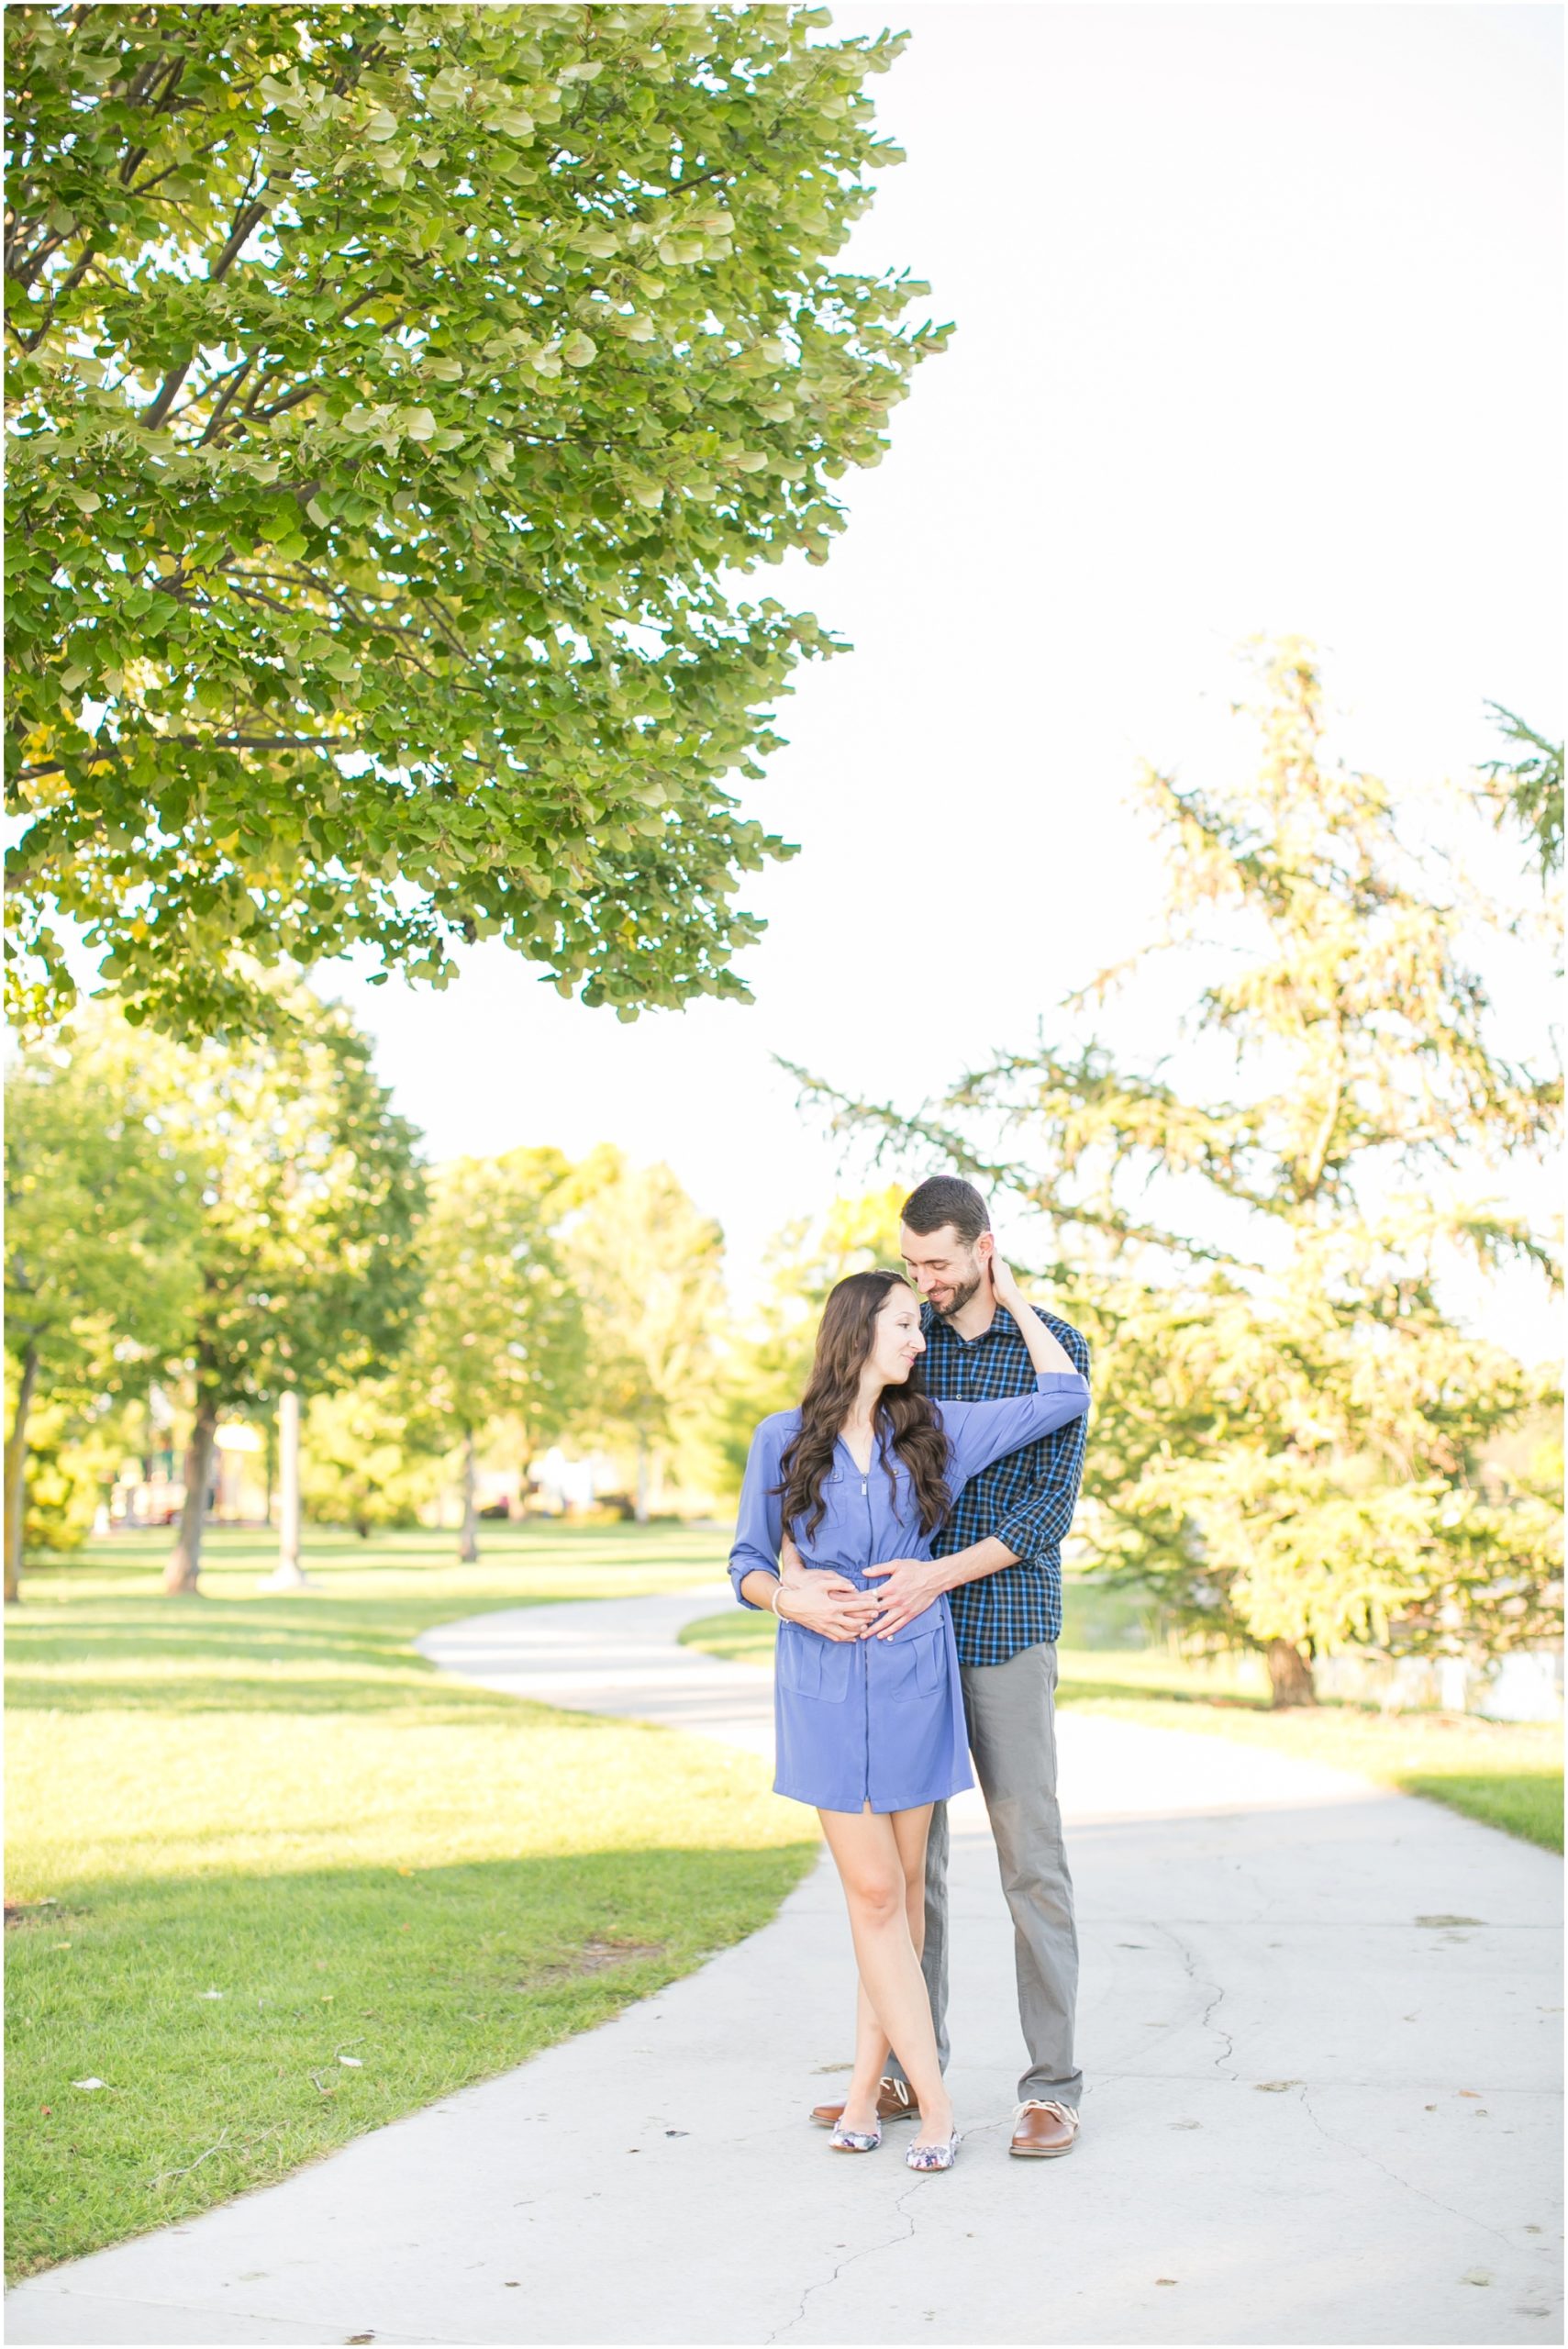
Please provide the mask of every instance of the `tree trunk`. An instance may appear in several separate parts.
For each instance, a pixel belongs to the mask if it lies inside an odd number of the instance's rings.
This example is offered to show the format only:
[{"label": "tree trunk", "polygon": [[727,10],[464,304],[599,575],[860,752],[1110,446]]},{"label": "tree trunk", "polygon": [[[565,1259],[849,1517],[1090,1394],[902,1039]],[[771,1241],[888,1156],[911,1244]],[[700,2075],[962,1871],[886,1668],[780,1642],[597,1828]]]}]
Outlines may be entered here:
[{"label": "tree trunk", "polygon": [[26,1505],[27,1424],[39,1364],[37,1345],[29,1341],[24,1357],[14,1420],[6,1440],[5,1452],[4,1561],[4,1596],[6,1602],[18,1602]]},{"label": "tree trunk", "polygon": [[165,1570],[162,1588],[167,1595],[198,1595],[202,1543],[217,1418],[217,1399],[204,1395],[199,1398],[197,1412],[186,1451],[183,1473],[185,1493],[177,1541]]},{"label": "tree trunk", "polygon": [[646,1435],[639,1432],[634,1518],[639,1524],[645,1524],[649,1521],[650,1450]]},{"label": "tree trunk", "polygon": [[1316,1706],[1318,1701],[1308,1661],[1296,1645],[1281,1637],[1269,1641],[1265,1654],[1271,1685],[1273,1708]]},{"label": "tree trunk", "polygon": [[477,1563],[479,1555],[477,1533],[476,1455],[474,1435],[469,1431],[464,1439],[462,1483],[462,1517],[460,1544],[460,1562],[469,1564]]}]

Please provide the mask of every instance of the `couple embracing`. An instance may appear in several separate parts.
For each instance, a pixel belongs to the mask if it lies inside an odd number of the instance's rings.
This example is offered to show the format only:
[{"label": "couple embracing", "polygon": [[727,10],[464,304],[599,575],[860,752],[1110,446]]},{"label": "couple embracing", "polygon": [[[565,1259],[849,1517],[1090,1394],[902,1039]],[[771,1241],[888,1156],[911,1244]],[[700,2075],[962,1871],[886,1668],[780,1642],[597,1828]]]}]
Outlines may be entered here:
[{"label": "couple embracing", "polygon": [[917,2125],[905,2159],[916,2170],[951,2169],[961,2140],[946,2087],[948,1798],[980,1779],[1014,1928],[1020,2019],[1028,2054],[1009,2152],[1031,2159],[1067,2154],[1076,2138],[1081,2079],[1072,2054],[1078,1950],[1056,1791],[1053,1703],[1061,1617],[1060,1546],[1078,1496],[1089,1395],[1086,1346],[1075,1329],[1029,1305],[995,1252],[984,1199],[969,1183],[940,1176],[921,1184],[903,1206],[901,1244],[908,1276],[878,1269],[840,1281],[825,1306],[811,1375],[798,1408],[765,1419],[752,1439],[729,1572],[740,1601],[780,1617],[775,1678],[776,1792],[816,1807],[845,1892],[859,1976],[854,2065],[844,2102],[814,2110],[838,2152],[874,2152],[885,2121],[911,2117]]}]

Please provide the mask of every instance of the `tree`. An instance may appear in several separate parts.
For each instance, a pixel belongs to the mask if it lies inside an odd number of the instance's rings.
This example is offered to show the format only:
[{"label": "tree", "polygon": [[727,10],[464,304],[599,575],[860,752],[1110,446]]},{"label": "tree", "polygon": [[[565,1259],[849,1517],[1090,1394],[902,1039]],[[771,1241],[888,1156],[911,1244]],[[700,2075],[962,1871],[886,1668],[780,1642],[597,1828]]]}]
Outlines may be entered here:
[{"label": "tree", "polygon": [[414,1524],[421,1503],[433,1499],[440,1485],[440,1446],[433,1438],[427,1415],[410,1408],[406,1381],[394,1375],[383,1379],[362,1381],[338,1393],[314,1396],[306,1415],[301,1447],[301,1490],[306,1509],[317,1523],[350,1526],[364,1540],[373,1529]]},{"label": "tree", "polygon": [[1487,710],[1518,755],[1485,763],[1480,772],[1487,778],[1482,795],[1499,828],[1511,821],[1532,847],[1543,884],[1562,872],[1564,826],[1564,745],[1544,737],[1499,704],[1488,703]]},{"label": "tree", "polygon": [[762,926],[730,902],[740,874],[790,852],[722,787],[776,745],[768,708],[800,658],[835,649],[810,616],[732,597],[735,576],[796,549],[819,562],[843,520],[834,478],[880,459],[889,410],[947,330],[897,323],[922,284],[831,265],[894,148],[874,136],[864,83],[894,61],[902,37],[824,41],[820,11],[778,6],[86,6],[8,8],[10,498],[8,808],[25,827],[10,858],[22,1009],[39,1017],[72,999],[58,922],[79,925],[133,1016],[186,1033],[253,1026],[275,1009],[251,967],[372,948],[385,966],[444,985],[451,941],[500,935],[571,993],[617,1010],[746,991],[729,960]]},{"label": "tree", "polygon": [[55,1448],[85,1410],[146,1385],[180,1348],[195,1293],[195,1240],[199,1213],[197,1168],[161,1117],[161,1091],[137,1056],[135,1040],[118,1020],[95,1010],[52,1040],[19,1055],[5,1077],[6,1341],[15,1372],[6,1449],[5,1596],[18,1598],[28,1474],[29,1421],[37,1405],[50,1403]]},{"label": "tree", "polygon": [[[1441,864],[1407,843],[1384,785],[1326,754],[1319,680],[1307,648],[1286,641],[1267,658],[1257,779],[1231,792],[1186,790],[1146,769],[1140,796],[1169,856],[1171,923],[1162,946],[1204,963],[1190,1029],[1231,1046],[1240,1086],[1216,1099],[1212,1060],[1193,1059],[1184,1090],[1165,1071],[1123,1067],[1095,1038],[996,1055],[917,1119],[815,1088],[845,1124],[932,1153],[1038,1210],[1052,1277],[1095,1345],[1096,1404],[1084,1531],[1110,1572],[1152,1590],[1181,1621],[1265,1653],[1277,1703],[1311,1700],[1310,1656],[1359,1643],[1397,1653],[1500,1653],[1560,1629],[1562,1590],[1550,1495],[1492,1466],[1497,1440],[1551,1399],[1552,1379],[1463,1330],[1444,1300],[1455,1271],[1524,1262],[1556,1278],[1551,1252],[1522,1214],[1465,1189],[1547,1144],[1561,1105],[1558,1081],[1505,1055],[1471,947],[1483,908]],[[1065,1008],[1077,1015],[1130,975],[1106,973]]]},{"label": "tree", "polygon": [[709,1400],[716,1361],[715,1341],[722,1311],[722,1234],[717,1223],[701,1214],[667,1165],[630,1168],[617,1152],[599,1153],[599,1183],[569,1230],[570,1263],[584,1300],[589,1345],[589,1380],[584,1420],[610,1438],[629,1440],[637,1455],[635,1512],[639,1523],[648,1520],[652,1487],[668,1448],[684,1428],[695,1421]]},{"label": "tree", "polygon": [[282,1017],[266,1041],[204,1043],[195,1050],[160,1044],[165,1089],[164,1123],[201,1164],[200,1288],[185,1337],[195,1412],[183,1474],[185,1502],[164,1586],[172,1593],[196,1591],[216,1429],[221,1413],[270,1410],[286,1386],[308,1397],[384,1372],[403,1346],[421,1281],[416,1237],[425,1193],[415,1128],[395,1112],[371,1065],[371,1045],[344,1011],[296,988],[282,995]]},{"label": "tree", "polygon": [[895,1184],[864,1195],[834,1199],[821,1217],[794,1220],[776,1235],[768,1252],[770,1288],[750,1333],[729,1345],[721,1363],[713,1416],[713,1437],[727,1489],[739,1492],[755,1429],[763,1417],[798,1403],[809,1375],[821,1309],[833,1285],[855,1271],[899,1264],[900,1208],[908,1186]]},{"label": "tree", "polygon": [[513,1422],[521,1452],[563,1428],[578,1399],[584,1358],[583,1310],[569,1272],[558,1226],[576,1197],[573,1165],[555,1149],[519,1149],[493,1159],[461,1159],[435,1171],[430,1208],[419,1235],[426,1286],[413,1341],[397,1381],[420,1442],[462,1452],[463,1518],[459,1556],[467,1564],[478,1557],[476,1475],[479,1451],[505,1422]]}]

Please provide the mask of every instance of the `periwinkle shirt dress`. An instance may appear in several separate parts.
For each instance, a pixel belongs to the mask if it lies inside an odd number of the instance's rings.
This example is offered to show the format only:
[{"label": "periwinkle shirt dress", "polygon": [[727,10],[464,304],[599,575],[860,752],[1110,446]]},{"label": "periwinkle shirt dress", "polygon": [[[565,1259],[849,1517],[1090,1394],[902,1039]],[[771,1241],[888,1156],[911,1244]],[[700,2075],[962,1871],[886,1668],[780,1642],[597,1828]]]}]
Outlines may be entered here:
[{"label": "periwinkle shirt dress", "polygon": [[[887,1813],[940,1800],[972,1786],[958,1656],[946,1594],[891,1636],[838,1642],[785,1619],[779,1622],[775,1674],[776,1793],[824,1809]],[[806,1566],[836,1571],[862,1591],[882,1586],[867,1580],[867,1567],[930,1556],[930,1537],[921,1530],[910,1470],[884,1445],[863,1475],[841,1438],[822,1490],[826,1514],[811,1537],[798,1522],[790,1531]],[[934,1405],[948,1442],[950,1496],[1001,1456],[1042,1438],[1087,1410],[1088,1382],[1076,1372],[1039,1374],[1034,1395]],[[739,1598],[744,1575],[758,1568],[777,1574],[782,1533],[779,1460],[800,1423],[795,1409],[764,1419],[752,1439],[728,1569]]]}]

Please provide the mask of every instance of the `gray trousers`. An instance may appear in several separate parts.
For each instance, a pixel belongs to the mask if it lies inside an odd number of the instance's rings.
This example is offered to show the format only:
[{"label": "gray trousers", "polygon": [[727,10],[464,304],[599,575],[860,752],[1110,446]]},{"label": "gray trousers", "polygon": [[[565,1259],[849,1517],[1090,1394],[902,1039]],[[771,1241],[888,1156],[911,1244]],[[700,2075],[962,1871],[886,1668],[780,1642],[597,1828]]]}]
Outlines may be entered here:
[{"label": "gray trousers", "polygon": [[[961,1666],[970,1748],[995,1842],[1003,1891],[1013,1919],[1019,2016],[1029,2064],[1018,2082],[1018,2099],[1057,2098],[1076,2107],[1083,2081],[1073,2056],[1078,1957],[1072,1884],[1064,1853],[1058,1799],[1054,1708],[1058,1656],[1053,1643],[1041,1642],[1021,1651],[1001,1665]],[[933,1806],[927,1860],[924,1973],[929,1993],[940,2063],[947,2067],[949,1827],[946,1803]],[[890,2076],[903,2077],[895,2058],[889,2056]]]}]

